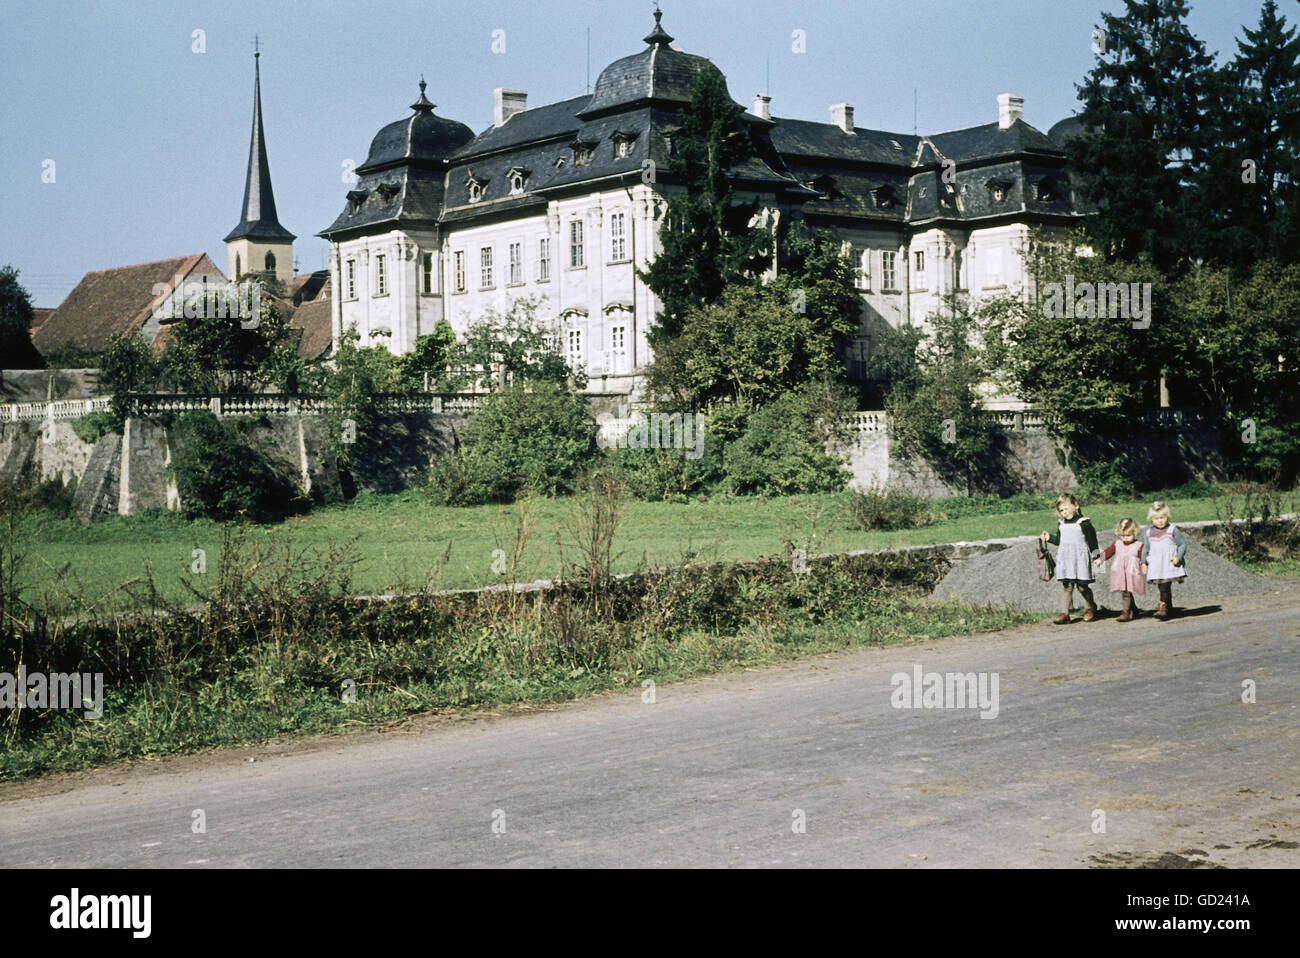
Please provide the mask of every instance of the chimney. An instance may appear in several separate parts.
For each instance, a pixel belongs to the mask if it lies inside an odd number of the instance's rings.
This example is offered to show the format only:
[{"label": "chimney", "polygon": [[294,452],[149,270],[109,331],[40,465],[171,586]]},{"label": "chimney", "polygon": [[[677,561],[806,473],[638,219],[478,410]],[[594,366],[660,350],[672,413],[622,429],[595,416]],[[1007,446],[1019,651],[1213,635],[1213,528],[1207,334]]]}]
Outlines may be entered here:
[{"label": "chimney", "polygon": [[1023,116],[1024,97],[1008,93],[998,95],[999,119],[999,129],[1007,129]]},{"label": "chimney", "polygon": [[494,127],[500,127],[513,115],[526,110],[527,93],[523,91],[498,88],[493,90],[494,98]]},{"label": "chimney", "polygon": [[771,120],[770,107],[771,97],[759,94],[754,96],[752,114],[766,120]]},{"label": "chimney", "polygon": [[854,107],[846,102],[830,106],[832,122],[847,134],[854,135]]}]

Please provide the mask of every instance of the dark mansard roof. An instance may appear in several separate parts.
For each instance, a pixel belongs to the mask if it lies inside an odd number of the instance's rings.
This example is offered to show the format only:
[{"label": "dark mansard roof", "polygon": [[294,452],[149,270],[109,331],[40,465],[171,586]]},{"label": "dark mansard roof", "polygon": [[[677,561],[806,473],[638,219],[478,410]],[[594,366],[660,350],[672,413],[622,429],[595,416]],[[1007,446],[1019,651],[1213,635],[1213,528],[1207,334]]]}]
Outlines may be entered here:
[{"label": "dark mansard roof", "polygon": [[[376,137],[345,210],[322,235],[331,238],[383,224],[434,225],[542,212],[554,194],[591,188],[599,180],[631,181],[652,161],[662,182],[671,182],[672,138],[696,77],[710,72],[726,80],[710,60],[674,49],[657,16],[646,49],[612,63],[602,71],[592,94],[519,112],[476,135],[462,124],[435,116],[422,91],[413,116],[384,127]],[[817,219],[890,224],[980,220],[1029,214],[1049,221],[1076,217],[1062,146],[1019,118],[1006,129],[994,123],[922,137],[854,127],[852,135],[835,124],[746,115],[742,118],[757,154],[732,171],[739,187],[773,192]],[[944,183],[944,164],[956,164],[955,183]],[[522,190],[512,192],[512,180],[522,176]],[[618,156],[618,143],[627,144],[626,155]],[[480,197],[471,201],[471,186],[476,186]]]}]

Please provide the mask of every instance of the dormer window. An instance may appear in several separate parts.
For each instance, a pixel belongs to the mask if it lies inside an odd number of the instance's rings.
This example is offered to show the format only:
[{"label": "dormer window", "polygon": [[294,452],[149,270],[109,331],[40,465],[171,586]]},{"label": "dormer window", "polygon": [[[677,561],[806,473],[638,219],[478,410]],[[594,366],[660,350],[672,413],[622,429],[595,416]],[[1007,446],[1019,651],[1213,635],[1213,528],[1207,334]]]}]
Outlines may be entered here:
[{"label": "dormer window", "polygon": [[1013,183],[1005,180],[991,179],[987,183],[991,202],[998,203],[1002,202],[1006,199]]},{"label": "dormer window", "polygon": [[360,211],[365,199],[369,195],[369,191],[359,189],[349,190],[346,195],[350,206],[350,213],[354,214]]},{"label": "dormer window", "polygon": [[466,183],[468,190],[470,203],[478,202],[482,199],[485,193],[488,181],[487,177],[477,177],[470,169],[467,173]]},{"label": "dormer window", "polygon": [[384,203],[391,201],[399,192],[399,187],[393,184],[381,184],[376,188],[376,192],[381,195]]},{"label": "dormer window", "polygon": [[575,166],[585,166],[590,164],[596,143],[588,141],[576,140],[571,145],[573,152],[573,161]]},{"label": "dormer window", "polygon": [[523,193],[525,182],[530,172],[528,169],[520,167],[514,167],[507,173],[510,195],[518,195]]},{"label": "dormer window", "polygon": [[834,179],[828,175],[821,175],[813,180],[811,185],[821,195],[826,198],[831,198],[834,194]]},{"label": "dormer window", "polygon": [[1056,199],[1055,181],[1050,177],[1043,177],[1036,182],[1036,197],[1039,202],[1050,202]]},{"label": "dormer window", "polygon": [[614,144],[614,154],[615,158],[625,158],[631,156],[634,144],[637,137],[637,133],[628,133],[616,130],[610,137]]},{"label": "dormer window", "polygon": [[889,186],[884,186],[874,189],[872,192],[877,209],[890,209],[894,207],[896,203],[896,199],[893,188]]},{"label": "dormer window", "polygon": [[561,156],[556,159],[554,165],[556,169],[562,169],[566,164],[566,158],[563,156]]}]

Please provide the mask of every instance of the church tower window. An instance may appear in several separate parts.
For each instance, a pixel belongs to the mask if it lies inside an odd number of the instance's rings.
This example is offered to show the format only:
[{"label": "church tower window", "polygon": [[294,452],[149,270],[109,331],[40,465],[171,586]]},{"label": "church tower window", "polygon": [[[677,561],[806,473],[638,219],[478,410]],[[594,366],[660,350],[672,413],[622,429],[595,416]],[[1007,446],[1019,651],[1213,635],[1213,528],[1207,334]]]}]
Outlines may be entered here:
[{"label": "church tower window", "polygon": [[267,251],[265,258],[265,270],[272,273],[276,267],[276,261],[274,255],[271,251]]}]

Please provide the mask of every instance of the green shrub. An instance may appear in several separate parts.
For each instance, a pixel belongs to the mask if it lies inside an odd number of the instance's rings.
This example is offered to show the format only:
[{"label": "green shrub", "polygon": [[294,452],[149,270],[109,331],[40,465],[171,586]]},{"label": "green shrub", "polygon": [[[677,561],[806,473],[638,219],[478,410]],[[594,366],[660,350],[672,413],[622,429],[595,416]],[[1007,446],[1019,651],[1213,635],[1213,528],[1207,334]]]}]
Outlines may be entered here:
[{"label": "green shrub", "polygon": [[71,515],[77,482],[75,478],[66,485],[58,477],[47,480],[39,480],[28,475],[15,484],[0,484],[0,513],[11,513],[17,516],[44,514],[57,518],[65,518]]},{"label": "green shrub", "polygon": [[1131,500],[1136,497],[1136,491],[1133,481],[1129,477],[1118,460],[1110,462],[1090,463],[1076,468],[1075,473],[1079,483],[1077,494],[1082,501],[1097,503],[1111,503]]},{"label": "green shrub", "polygon": [[1175,487],[1148,493],[1148,497],[1154,500],[1166,500],[1209,498],[1214,498],[1222,494],[1221,489],[1215,484],[1198,480],[1192,480]]},{"label": "green shrub", "polygon": [[458,453],[441,461],[431,472],[429,491],[433,500],[448,504],[471,504],[512,501],[519,490],[528,487],[550,495],[572,492],[576,481],[594,455],[596,430],[583,398],[553,383],[539,382],[526,386],[515,383],[483,399],[474,422],[465,433]]},{"label": "green shrub", "polygon": [[930,506],[948,520],[972,517],[1054,509],[1056,495],[1052,493],[1021,493],[1003,498],[993,494],[981,494],[963,497],[946,497],[930,501]]},{"label": "green shrub", "polygon": [[743,435],[727,444],[723,457],[725,473],[733,491],[739,494],[783,495],[844,490],[849,476],[842,458],[826,453],[826,443],[843,438],[839,425],[851,405],[846,393],[837,387],[821,383],[805,385],[778,398],[750,415]]},{"label": "green shrub", "polygon": [[71,424],[73,431],[81,441],[92,445],[105,435],[112,433],[117,431],[118,425],[116,418],[111,412],[99,412],[84,415],[75,420]]},{"label": "green shrub", "polygon": [[940,521],[943,517],[930,509],[931,502],[904,490],[891,488],[872,488],[865,490],[851,492],[849,516],[851,528],[866,530],[894,530],[920,527]]},{"label": "green shrub", "polygon": [[263,456],[241,436],[240,430],[205,410],[185,414],[178,420],[179,448],[169,469],[176,482],[183,513],[190,518],[205,517],[220,521],[234,520],[242,516],[255,521],[272,521],[298,510],[304,503],[288,483],[275,474]]},{"label": "green shrub", "polygon": [[695,446],[691,458],[685,449],[605,449],[601,455],[600,469],[622,482],[633,497],[646,501],[667,501],[680,502],[712,492],[725,481],[724,453],[726,444],[743,433],[748,408],[729,405],[720,406],[718,411],[702,419],[700,429],[702,435],[693,437],[703,446]]}]

